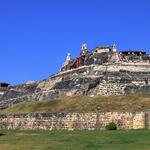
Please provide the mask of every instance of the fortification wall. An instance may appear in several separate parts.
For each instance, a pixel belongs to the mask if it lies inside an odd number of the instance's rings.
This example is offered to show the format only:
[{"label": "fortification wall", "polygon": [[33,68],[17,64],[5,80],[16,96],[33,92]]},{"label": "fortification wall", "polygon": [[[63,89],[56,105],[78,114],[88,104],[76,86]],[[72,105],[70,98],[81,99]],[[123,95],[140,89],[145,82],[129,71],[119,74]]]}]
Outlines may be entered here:
[{"label": "fortification wall", "polygon": [[35,130],[41,129],[42,130],[101,130],[105,129],[106,125],[110,123],[111,122],[115,122],[117,125],[118,129],[142,129],[146,128],[149,129],[150,127],[150,112],[136,112],[132,113],[128,112],[120,113],[122,112],[108,112],[106,113],[57,113],[37,114],[32,114],[12,115],[0,115],[0,129],[8,129]]},{"label": "fortification wall", "polygon": [[117,64],[112,64],[98,65],[94,66],[94,68],[92,69],[96,70],[104,72],[104,71],[113,72],[119,72],[121,70],[133,72],[150,72],[150,64],[146,64],[142,63],[144,64],[129,63],[119,63]]},{"label": "fortification wall", "polygon": [[0,98],[0,109],[6,108],[10,105],[25,101],[37,100],[54,99],[63,98],[61,97],[70,96],[82,95],[90,96],[105,95],[103,96],[117,95],[121,95],[133,93],[150,93],[150,65],[143,63],[139,64],[133,63],[112,63],[114,64],[93,65],[87,66],[83,66],[79,68],[59,73],[47,79],[33,84],[27,85],[26,84],[19,86],[11,87],[4,90],[0,90],[1,93]]}]

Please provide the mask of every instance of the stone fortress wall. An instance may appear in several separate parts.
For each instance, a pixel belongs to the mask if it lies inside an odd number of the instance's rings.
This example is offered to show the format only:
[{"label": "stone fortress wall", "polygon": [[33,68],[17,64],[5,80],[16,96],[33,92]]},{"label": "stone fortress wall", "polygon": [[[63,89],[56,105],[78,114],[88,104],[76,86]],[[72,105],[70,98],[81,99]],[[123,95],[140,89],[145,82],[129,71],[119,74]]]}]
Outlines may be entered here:
[{"label": "stone fortress wall", "polygon": [[67,58],[60,72],[48,78],[48,79],[36,82],[29,82],[25,84],[15,86],[11,86],[7,88],[0,88],[0,109],[6,108],[10,105],[25,101],[37,100],[56,99],[62,98],[68,96],[96,96],[100,95],[104,96],[117,95],[121,95],[133,93],[145,93],[150,92],[150,55],[143,51],[133,51],[117,52],[117,49],[115,45],[111,46],[107,46],[97,47],[91,51],[89,51],[86,44],[83,43],[79,58],[72,59],[70,54],[67,55]]},{"label": "stone fortress wall", "polygon": [[67,96],[85,95],[90,96],[105,95],[103,96],[116,95],[120,95],[134,93],[145,93],[150,92],[150,65],[146,64],[136,65],[135,63],[129,64],[125,63],[123,64],[117,63],[109,64],[97,65],[83,66],[75,69],[62,72],[50,77],[46,80],[41,81],[37,83],[28,84],[28,85],[25,84],[21,86],[11,87],[5,92],[3,96],[1,96],[0,107],[1,109],[9,106],[9,105],[25,101],[37,100],[54,99],[61,98]]},{"label": "stone fortress wall", "polygon": [[98,66],[100,65],[95,65],[93,69],[98,71],[107,72],[105,71],[112,72],[118,72],[122,70],[125,71],[134,72],[138,72],[136,73],[141,72],[150,72],[150,63],[115,63],[113,64],[105,64]]},{"label": "stone fortress wall", "polygon": [[150,112],[108,112],[104,113],[57,113],[37,114],[28,114],[8,115],[0,115],[0,129],[12,129],[31,130],[104,130],[106,126],[107,125],[111,122],[114,122],[117,126],[118,129],[150,129]]}]

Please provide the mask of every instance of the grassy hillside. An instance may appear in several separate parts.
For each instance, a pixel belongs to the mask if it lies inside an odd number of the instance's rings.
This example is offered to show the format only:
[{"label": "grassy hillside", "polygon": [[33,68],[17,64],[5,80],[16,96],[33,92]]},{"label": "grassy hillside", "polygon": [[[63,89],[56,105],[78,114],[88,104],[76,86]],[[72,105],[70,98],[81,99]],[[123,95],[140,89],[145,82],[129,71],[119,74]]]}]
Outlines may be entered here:
[{"label": "grassy hillside", "polygon": [[131,95],[121,96],[101,97],[68,97],[63,99],[55,100],[35,101],[19,103],[20,104],[13,105],[6,109],[2,110],[0,110],[0,114],[19,113],[34,113],[41,112],[39,113],[52,112],[96,112],[121,111],[125,112],[126,111],[142,111],[150,109],[150,94],[146,94],[144,95]]},{"label": "grassy hillside", "polygon": [[0,150],[150,150],[150,131],[148,130],[141,130],[119,131],[58,131],[32,131],[4,130],[0,130],[0,133],[2,133],[2,136],[0,136]]}]

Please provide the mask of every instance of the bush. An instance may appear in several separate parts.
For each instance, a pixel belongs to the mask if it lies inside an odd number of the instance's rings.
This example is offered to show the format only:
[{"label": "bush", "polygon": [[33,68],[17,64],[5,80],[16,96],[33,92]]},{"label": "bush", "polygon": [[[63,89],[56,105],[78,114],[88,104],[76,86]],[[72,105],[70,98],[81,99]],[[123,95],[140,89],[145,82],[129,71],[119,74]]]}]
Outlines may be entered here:
[{"label": "bush", "polygon": [[117,130],[117,125],[113,122],[112,122],[107,125],[106,126],[106,130]]},{"label": "bush", "polygon": [[6,134],[0,133],[0,136],[2,136]]}]

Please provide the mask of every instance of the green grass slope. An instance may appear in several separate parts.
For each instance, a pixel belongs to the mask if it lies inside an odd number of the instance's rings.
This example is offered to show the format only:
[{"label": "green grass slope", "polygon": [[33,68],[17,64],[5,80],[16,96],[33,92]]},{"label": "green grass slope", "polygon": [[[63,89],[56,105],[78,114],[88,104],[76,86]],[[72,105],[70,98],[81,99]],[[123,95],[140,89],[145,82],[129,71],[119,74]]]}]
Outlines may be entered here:
[{"label": "green grass slope", "polygon": [[103,96],[97,97],[68,97],[63,99],[55,100],[35,101],[19,103],[2,110],[0,110],[0,114],[9,114],[13,113],[17,114],[22,113],[37,113],[56,112],[106,112],[110,111],[113,112],[117,111],[122,112],[131,111],[129,112],[138,111],[142,111],[149,110],[150,108],[150,94],[146,94],[142,95],[131,95],[119,96],[101,97]]},{"label": "green grass slope", "polygon": [[15,131],[9,130],[0,130],[0,133],[4,134],[0,137],[0,150],[150,150],[150,131],[148,130],[141,130],[119,131],[58,131],[21,131],[13,130]]}]

